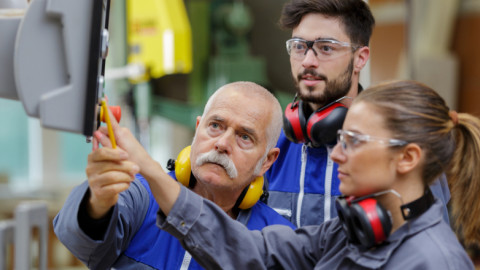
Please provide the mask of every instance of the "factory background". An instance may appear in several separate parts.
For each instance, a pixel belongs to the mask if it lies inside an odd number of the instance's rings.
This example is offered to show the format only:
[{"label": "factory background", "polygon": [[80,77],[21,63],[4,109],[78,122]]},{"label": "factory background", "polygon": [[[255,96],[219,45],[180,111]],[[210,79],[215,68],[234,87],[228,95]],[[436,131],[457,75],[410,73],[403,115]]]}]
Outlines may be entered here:
[{"label": "factory background", "polygon": [[[169,158],[175,158],[181,149],[192,142],[196,116],[200,115],[207,99],[218,87],[228,82],[242,80],[257,82],[273,92],[284,106],[293,99],[295,88],[290,73],[289,58],[284,44],[291,32],[279,29],[277,23],[284,0],[111,0],[109,30],[109,53],[106,61],[105,90],[111,105],[119,105],[122,109],[121,125],[129,127],[148,151],[165,167]],[[480,0],[368,0],[376,21],[370,46],[371,54],[368,66],[362,71],[361,82],[364,87],[389,80],[410,79],[421,81],[440,92],[452,109],[480,116],[480,49]],[[91,146],[82,135],[42,128],[38,119],[32,119],[26,115],[20,102],[0,98],[0,221],[12,219],[19,203],[27,201],[42,201],[47,203],[49,224],[48,245],[48,269],[86,269],[56,239],[51,228],[51,220],[61,207],[70,189],[85,180],[85,169]],[[13,255],[9,249],[7,258],[10,266]],[[160,35],[171,28],[171,36]],[[471,247],[471,253],[474,258],[476,249]],[[33,261],[39,253],[33,250]],[[170,38],[171,44],[165,43]]]}]

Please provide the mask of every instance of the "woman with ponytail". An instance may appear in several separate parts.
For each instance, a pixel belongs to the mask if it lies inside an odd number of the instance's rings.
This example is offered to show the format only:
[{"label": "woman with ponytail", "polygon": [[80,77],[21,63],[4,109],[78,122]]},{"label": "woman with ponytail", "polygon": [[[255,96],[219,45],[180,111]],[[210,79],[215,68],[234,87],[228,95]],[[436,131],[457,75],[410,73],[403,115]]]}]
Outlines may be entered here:
[{"label": "woman with ponytail", "polygon": [[400,138],[405,141],[418,144],[423,150],[425,154],[425,162],[423,166],[423,179],[425,185],[429,185],[439,174],[446,172],[451,194],[451,200],[452,212],[456,227],[460,229],[460,233],[466,244],[480,244],[480,119],[467,113],[458,113],[448,108],[444,101],[436,92],[424,85],[410,81],[381,84],[371,89],[356,99],[356,103],[364,102],[373,105],[384,118],[388,129],[394,134],[395,138]]}]

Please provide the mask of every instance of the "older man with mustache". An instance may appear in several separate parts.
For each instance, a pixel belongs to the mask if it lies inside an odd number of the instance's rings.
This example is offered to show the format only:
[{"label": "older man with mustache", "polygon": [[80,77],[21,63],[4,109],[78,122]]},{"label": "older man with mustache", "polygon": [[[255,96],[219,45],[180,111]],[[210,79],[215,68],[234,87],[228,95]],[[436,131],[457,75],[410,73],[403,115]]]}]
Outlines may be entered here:
[{"label": "older man with mustache", "polygon": [[[178,240],[155,226],[157,212],[159,208],[152,193],[155,194],[155,186],[150,186],[147,180],[165,173],[159,164],[152,159],[128,130],[120,127],[114,121],[113,126],[118,148],[112,149],[104,127],[95,133],[94,148],[88,159],[87,174],[89,180],[73,190],[62,209],[54,220],[54,230],[58,237],[71,252],[91,269],[202,269],[183,248]],[[249,229],[260,229],[271,224],[293,225],[262,202],[258,202],[248,209],[242,209],[238,202],[243,193],[256,178],[263,175],[276,159],[280,150],[274,146],[280,133],[282,118],[282,110],[276,98],[264,88],[251,82],[236,82],[223,86],[211,96],[205,107],[203,115],[197,117],[195,136],[192,143],[190,157],[192,174],[196,181],[190,187],[194,192],[212,201],[219,206],[231,217],[242,223]],[[171,172],[170,176],[175,178],[175,173]],[[105,147],[98,148],[99,143]]]}]

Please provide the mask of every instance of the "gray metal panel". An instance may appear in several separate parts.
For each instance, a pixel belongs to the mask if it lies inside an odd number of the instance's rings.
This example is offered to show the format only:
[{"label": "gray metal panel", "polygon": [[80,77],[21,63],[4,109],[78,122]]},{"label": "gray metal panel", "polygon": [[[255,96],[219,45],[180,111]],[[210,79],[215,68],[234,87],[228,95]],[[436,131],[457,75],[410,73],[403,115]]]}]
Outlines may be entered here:
[{"label": "gray metal panel", "polygon": [[15,232],[14,236],[15,252],[15,269],[20,270],[26,270],[31,269],[31,262],[32,254],[30,254],[32,239],[32,228],[38,228],[39,240],[39,262],[38,269],[43,270],[47,270],[47,253],[48,231],[48,212],[46,203],[40,202],[25,202],[16,207],[15,212]]},{"label": "gray metal panel", "polygon": [[28,115],[40,118],[43,127],[69,131],[82,134],[84,121],[86,92],[86,82],[88,67],[91,18],[93,1],[63,0],[34,0],[30,4],[18,30],[15,46],[14,61],[14,74],[18,94]]},{"label": "gray metal panel", "polygon": [[13,68],[13,55],[16,33],[21,20],[22,16],[12,14],[18,13],[18,11],[10,10],[0,10],[0,31],[1,35],[0,42],[0,97],[11,99],[18,100],[18,96],[16,90],[14,79]]},{"label": "gray metal panel", "polygon": [[14,230],[15,222],[12,220],[8,220],[4,221],[0,221],[0,270],[6,270],[7,268],[7,252],[9,245],[13,245],[14,237]]}]

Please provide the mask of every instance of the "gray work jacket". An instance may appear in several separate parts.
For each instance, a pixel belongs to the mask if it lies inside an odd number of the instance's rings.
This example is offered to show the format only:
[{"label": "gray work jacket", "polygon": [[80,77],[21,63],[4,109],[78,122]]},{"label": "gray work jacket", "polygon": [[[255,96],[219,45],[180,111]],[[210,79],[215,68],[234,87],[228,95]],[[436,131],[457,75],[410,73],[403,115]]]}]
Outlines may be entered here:
[{"label": "gray work jacket", "polygon": [[337,217],[318,226],[305,226],[296,230],[283,226],[275,225],[266,227],[261,231],[251,231],[230,219],[220,208],[183,187],[179,197],[167,218],[159,211],[156,223],[159,227],[175,236],[200,264],[207,269],[403,269],[453,269],[475,269],[472,262],[451,229],[442,218],[442,203],[437,199],[433,206],[418,218],[408,221],[392,234],[384,245],[367,250],[363,250],[349,242]]}]

